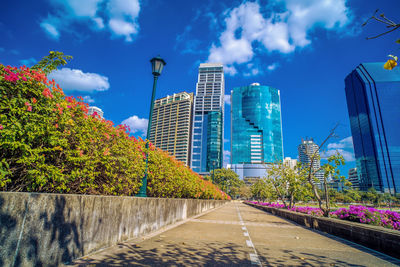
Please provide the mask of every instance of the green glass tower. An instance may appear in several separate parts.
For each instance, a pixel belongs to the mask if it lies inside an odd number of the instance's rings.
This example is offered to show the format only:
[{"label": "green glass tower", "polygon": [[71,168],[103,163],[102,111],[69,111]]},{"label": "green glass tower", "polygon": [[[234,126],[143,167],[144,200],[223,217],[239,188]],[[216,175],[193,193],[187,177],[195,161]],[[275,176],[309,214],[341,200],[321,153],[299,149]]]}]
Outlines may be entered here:
[{"label": "green glass tower", "polygon": [[[232,165],[245,164],[239,169],[243,169],[243,177],[262,177],[261,172],[265,172],[265,167],[255,168],[255,166],[267,163],[279,161],[283,161],[283,150],[282,131],[281,116],[280,93],[277,89],[267,86],[262,86],[257,83],[253,83],[252,85],[248,86],[234,88],[231,92],[232,101],[231,112],[231,161]],[[248,173],[246,176],[246,168]]]}]

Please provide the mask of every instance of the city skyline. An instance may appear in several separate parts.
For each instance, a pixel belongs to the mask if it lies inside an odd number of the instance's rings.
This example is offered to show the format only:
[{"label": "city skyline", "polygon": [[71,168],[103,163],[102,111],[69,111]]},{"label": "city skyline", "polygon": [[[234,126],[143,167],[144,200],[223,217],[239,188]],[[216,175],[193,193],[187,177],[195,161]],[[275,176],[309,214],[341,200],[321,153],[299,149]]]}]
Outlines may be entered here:
[{"label": "city skyline", "polygon": [[[339,149],[348,161],[343,173],[355,165],[344,88],[344,77],[361,62],[378,62],[387,60],[387,54],[396,54],[395,35],[389,34],[375,40],[364,39],[384,31],[385,27],[373,21],[362,29],[361,25],[378,7],[388,18],[396,18],[400,3],[396,1],[365,2],[360,0],[331,2],[327,1],[312,1],[302,2],[295,9],[293,1],[225,1],[197,3],[178,1],[173,4],[166,1],[145,2],[133,1],[118,1],[119,5],[109,9],[108,3],[113,1],[93,1],[75,5],[73,1],[11,1],[4,5],[0,13],[0,62],[6,65],[32,65],[52,50],[61,51],[75,58],[67,65],[51,75],[69,95],[83,96],[86,102],[102,109],[107,118],[118,124],[125,123],[131,127],[133,135],[143,137],[146,131],[152,81],[149,59],[159,54],[168,63],[159,79],[156,98],[182,91],[195,92],[198,64],[206,62],[222,62],[225,67],[226,92],[238,86],[255,82],[270,85],[281,90],[284,156],[297,157],[297,145],[302,137],[312,136],[318,145],[338,121],[342,124],[338,128],[339,138],[328,142],[326,156]],[[229,156],[230,138],[230,98],[225,96],[225,156]],[[309,15],[301,21],[296,20],[297,10]]]}]

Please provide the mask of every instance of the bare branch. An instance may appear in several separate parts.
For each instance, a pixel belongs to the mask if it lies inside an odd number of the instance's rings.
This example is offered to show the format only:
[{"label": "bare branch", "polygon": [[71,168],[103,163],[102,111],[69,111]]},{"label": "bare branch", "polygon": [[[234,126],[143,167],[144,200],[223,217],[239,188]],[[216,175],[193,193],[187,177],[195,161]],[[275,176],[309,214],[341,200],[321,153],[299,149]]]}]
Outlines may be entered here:
[{"label": "bare branch", "polygon": [[380,34],[373,37],[369,37],[365,38],[368,40],[373,39],[375,39],[379,37],[389,33],[399,28],[400,28],[400,24],[396,25],[396,27],[390,30]]}]

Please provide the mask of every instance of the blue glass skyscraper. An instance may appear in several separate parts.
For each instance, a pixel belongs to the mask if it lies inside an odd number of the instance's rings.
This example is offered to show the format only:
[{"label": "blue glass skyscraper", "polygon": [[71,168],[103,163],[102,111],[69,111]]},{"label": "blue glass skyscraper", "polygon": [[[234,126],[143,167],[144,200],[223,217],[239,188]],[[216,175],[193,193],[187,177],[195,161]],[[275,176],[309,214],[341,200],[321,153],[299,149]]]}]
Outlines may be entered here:
[{"label": "blue glass skyscraper", "polygon": [[372,187],[379,191],[396,193],[400,192],[400,68],[396,68],[390,71],[383,68],[383,63],[362,63],[346,77],[345,82],[346,97],[353,139],[353,143],[361,190],[367,190]]},{"label": "blue glass skyscraper", "polygon": [[265,170],[263,163],[271,163],[283,160],[283,152],[282,131],[281,116],[280,93],[277,89],[267,86],[260,86],[257,82],[249,86],[239,87],[234,88],[231,92],[231,157],[232,169],[237,171],[241,178],[249,177],[254,178],[264,176]]},{"label": "blue glass skyscraper", "polygon": [[223,160],[223,126],[224,104],[224,80],[223,65],[219,63],[205,63],[200,65],[198,77],[198,81],[196,87],[196,95],[194,101],[194,114],[192,132],[191,161],[190,166],[196,172],[202,174],[209,174],[210,170],[222,168]]}]

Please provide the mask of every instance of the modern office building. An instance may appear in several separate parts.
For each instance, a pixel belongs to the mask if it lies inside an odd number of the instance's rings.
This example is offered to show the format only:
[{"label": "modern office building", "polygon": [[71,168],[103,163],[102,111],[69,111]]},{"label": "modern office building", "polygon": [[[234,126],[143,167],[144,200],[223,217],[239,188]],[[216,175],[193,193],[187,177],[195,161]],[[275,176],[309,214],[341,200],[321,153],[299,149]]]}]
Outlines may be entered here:
[{"label": "modern office building", "polygon": [[387,70],[383,68],[384,63],[362,63],[345,78],[345,88],[356,162],[357,171],[360,179],[360,190],[367,190],[372,187],[381,192],[387,192],[396,193],[400,192],[400,78],[400,68],[395,68],[392,70]]},{"label": "modern office building", "polygon": [[[319,145],[315,144],[312,138],[309,139],[303,139],[302,138],[301,143],[298,147],[298,154],[300,163],[305,167],[310,167],[311,163],[311,159],[314,153],[316,157],[312,163],[312,170],[314,171],[320,169],[320,160]],[[323,179],[324,175],[322,171],[317,171],[319,172],[315,173],[315,177],[319,180],[318,186],[321,187],[323,183]]]},{"label": "modern office building", "polygon": [[190,141],[191,134],[193,97],[193,93],[182,92],[169,96],[155,100],[153,110],[152,122],[150,132],[150,136],[149,140],[157,147],[164,151],[167,151],[170,155],[174,155],[177,159],[189,166],[190,162]]},{"label": "modern office building", "polygon": [[282,131],[281,116],[280,91],[272,87],[266,86],[262,86],[256,82],[248,86],[234,88],[231,92],[231,168],[239,175],[241,179],[250,178],[258,178],[266,176],[266,168],[265,163],[272,163],[283,160],[283,150]]},{"label": "modern office building", "polygon": [[348,181],[351,182],[352,185],[351,186],[352,189],[360,189],[358,173],[357,172],[357,168],[350,168],[348,172]]},{"label": "modern office building", "polygon": [[101,117],[101,118],[105,118],[103,117],[104,113],[101,109],[95,106],[89,106],[88,111],[88,115],[91,115],[95,113]]},{"label": "modern office building", "polygon": [[284,165],[285,165],[291,168],[292,169],[294,169],[296,167],[297,163],[297,159],[293,159],[289,157],[285,157],[283,161]]},{"label": "modern office building", "polygon": [[213,169],[223,168],[223,136],[224,114],[224,101],[225,87],[223,65],[219,63],[204,63],[199,66],[198,80],[196,87],[196,94],[194,98],[194,111],[192,133],[191,161],[190,165],[193,170],[200,174],[208,174]]}]

